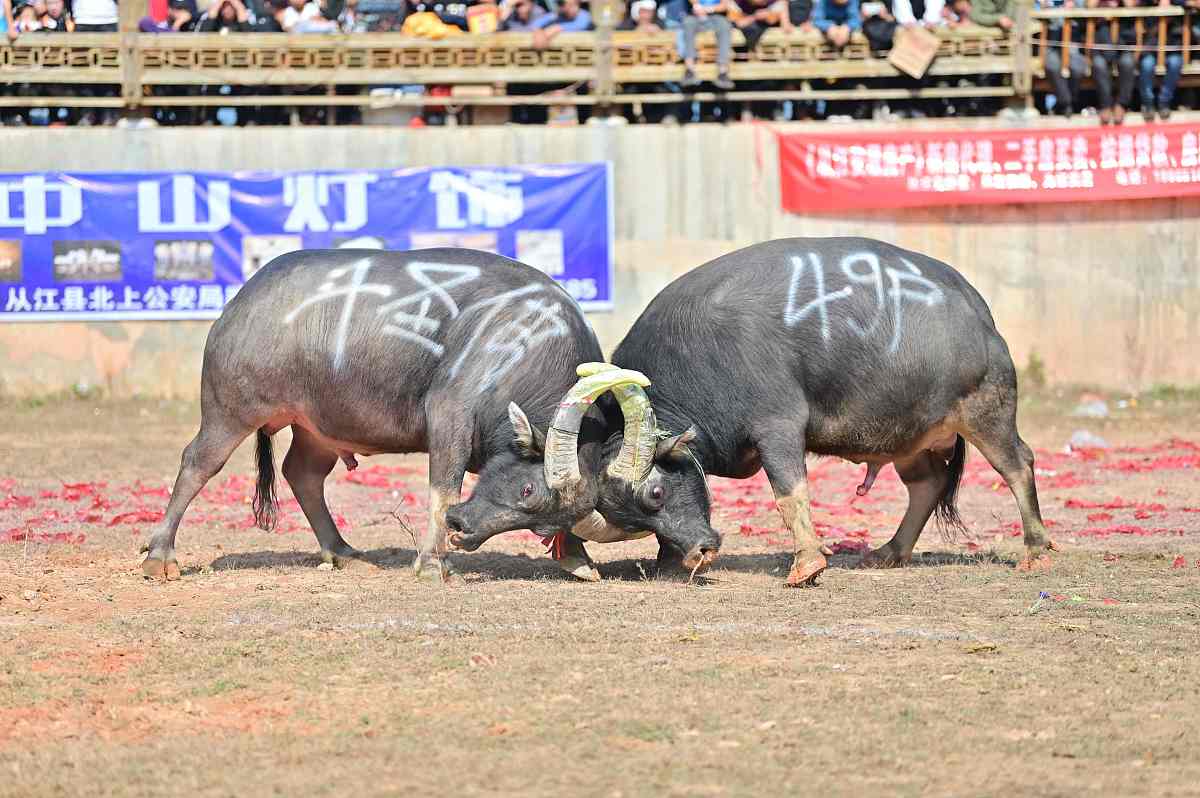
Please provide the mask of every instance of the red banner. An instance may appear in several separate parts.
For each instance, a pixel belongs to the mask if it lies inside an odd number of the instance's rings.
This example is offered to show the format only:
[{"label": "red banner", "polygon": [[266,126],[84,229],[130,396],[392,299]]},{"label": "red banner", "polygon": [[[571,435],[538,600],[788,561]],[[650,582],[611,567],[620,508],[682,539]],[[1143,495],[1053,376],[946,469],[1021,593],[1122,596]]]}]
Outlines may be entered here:
[{"label": "red banner", "polygon": [[827,134],[787,133],[779,135],[782,205],[789,212],[813,212],[943,205],[1083,201],[1200,195],[1200,123],[1129,127],[1077,127],[1058,129],[949,130],[873,132],[830,129]]}]

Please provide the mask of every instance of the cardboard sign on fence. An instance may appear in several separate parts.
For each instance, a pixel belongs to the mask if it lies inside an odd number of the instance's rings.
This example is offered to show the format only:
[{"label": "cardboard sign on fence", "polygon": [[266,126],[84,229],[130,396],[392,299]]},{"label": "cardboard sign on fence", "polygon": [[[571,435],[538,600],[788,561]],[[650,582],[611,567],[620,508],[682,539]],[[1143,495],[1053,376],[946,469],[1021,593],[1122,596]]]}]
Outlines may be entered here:
[{"label": "cardboard sign on fence", "polygon": [[891,65],[914,78],[920,79],[925,74],[935,57],[939,44],[939,37],[920,27],[914,26],[906,28],[898,28],[895,33],[893,46],[888,59]]}]

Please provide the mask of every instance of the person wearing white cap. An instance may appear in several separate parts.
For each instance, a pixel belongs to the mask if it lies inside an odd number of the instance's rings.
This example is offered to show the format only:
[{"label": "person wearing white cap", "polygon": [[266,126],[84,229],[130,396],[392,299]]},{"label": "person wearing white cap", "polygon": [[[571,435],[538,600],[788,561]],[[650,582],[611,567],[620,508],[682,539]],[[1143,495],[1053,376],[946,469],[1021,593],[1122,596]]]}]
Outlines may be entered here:
[{"label": "person wearing white cap", "polygon": [[658,22],[657,7],[655,0],[636,0],[630,6],[628,16],[617,26],[616,30],[629,31],[636,31],[642,33],[654,33],[663,30]]}]

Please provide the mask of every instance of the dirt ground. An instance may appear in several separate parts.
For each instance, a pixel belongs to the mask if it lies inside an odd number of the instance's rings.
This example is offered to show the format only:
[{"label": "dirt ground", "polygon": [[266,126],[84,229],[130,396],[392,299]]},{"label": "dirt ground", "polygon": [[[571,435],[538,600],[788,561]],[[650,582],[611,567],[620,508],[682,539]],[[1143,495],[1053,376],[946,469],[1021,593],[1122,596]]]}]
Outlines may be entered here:
[{"label": "dirt ground", "polygon": [[[949,543],[928,529],[912,567],[886,571],[858,569],[859,549],[890,538],[904,506],[903,489],[889,468],[869,496],[855,498],[860,469],[831,459],[810,461],[819,530],[839,554],[815,590],[785,589],[789,547],[764,480],[713,481],[724,555],[704,578],[655,578],[653,541],[589,547],[606,579],[583,584],[561,575],[533,535],[513,532],[454,560],[466,584],[443,588],[412,576],[413,542],[390,512],[421,528],[426,505],[423,457],[373,458],[330,479],[329,501],[349,541],[369,552],[371,563],[343,571],[319,570],[315,541],[285,486],[281,528],[268,534],[250,526],[251,450],[245,445],[190,510],[178,538],[183,580],[165,585],[142,580],[137,547],[164,507],[180,451],[197,428],[198,408],[190,403],[70,401],[0,405],[0,795],[412,795],[751,796],[794,794],[1005,795],[1200,795],[1200,404],[1143,402],[1100,421],[1067,416],[1076,395],[1025,403],[1022,432],[1039,451],[1038,475],[1044,513],[1062,550],[1049,573],[1017,573],[1020,544],[1015,503],[983,460],[972,452],[960,500],[971,534]],[[1081,427],[1104,437],[1114,448],[1068,452],[1063,445]]]}]

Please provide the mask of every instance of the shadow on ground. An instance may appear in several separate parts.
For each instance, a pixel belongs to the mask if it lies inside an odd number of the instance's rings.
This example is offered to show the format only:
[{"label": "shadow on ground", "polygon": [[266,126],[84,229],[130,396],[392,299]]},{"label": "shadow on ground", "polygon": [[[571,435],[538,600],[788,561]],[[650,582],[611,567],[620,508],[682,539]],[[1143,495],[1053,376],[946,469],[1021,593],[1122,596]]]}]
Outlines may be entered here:
[{"label": "shadow on ground", "polygon": [[[572,579],[556,567],[549,557],[530,557],[525,554],[494,553],[450,554],[454,569],[460,574],[500,580],[541,580],[549,578]],[[319,553],[260,551],[224,555],[213,561],[210,567],[215,571],[239,570],[314,568],[321,564]],[[790,567],[792,556],[790,552],[753,554],[733,554],[721,556],[711,574],[727,571],[785,577]],[[690,575],[687,571],[675,570],[657,573],[653,559],[634,558],[601,563],[598,567],[604,579],[633,582],[657,579],[687,582]],[[938,567],[960,565],[1000,565],[1014,568],[1017,561],[990,553],[963,554],[950,552],[918,553],[907,567]],[[372,568],[395,571],[410,569],[415,559],[415,549],[388,547],[363,551],[362,564],[350,564],[349,569]],[[830,569],[859,570],[861,557],[857,554],[839,554],[828,559]],[[693,581],[702,585],[712,581],[697,573]]]}]

